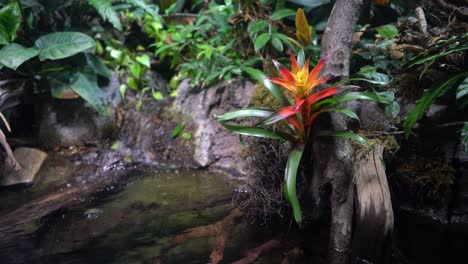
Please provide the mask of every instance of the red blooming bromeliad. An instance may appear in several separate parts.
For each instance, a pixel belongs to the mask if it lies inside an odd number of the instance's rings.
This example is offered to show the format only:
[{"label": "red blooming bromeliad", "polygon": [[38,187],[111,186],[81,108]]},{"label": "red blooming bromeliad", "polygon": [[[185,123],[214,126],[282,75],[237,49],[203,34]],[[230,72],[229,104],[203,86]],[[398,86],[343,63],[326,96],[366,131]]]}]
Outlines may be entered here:
[{"label": "red blooming bromeliad", "polygon": [[[309,61],[297,59],[291,53],[291,71],[277,62],[273,61],[282,78],[268,78],[260,71],[250,68],[243,69],[263,84],[283,106],[277,110],[262,108],[248,108],[232,111],[216,118],[224,127],[234,132],[244,135],[289,141],[293,147],[289,154],[285,172],[284,193],[293,210],[293,215],[297,223],[301,222],[302,216],[298,196],[296,192],[296,177],[302,155],[306,144],[311,138],[311,127],[314,121],[322,112],[338,112],[351,118],[358,119],[355,113],[345,108],[340,107],[340,103],[351,100],[358,99],[372,100],[378,102],[388,104],[389,100],[373,93],[359,92],[344,93],[337,95],[338,87],[333,87],[314,92],[314,88],[318,85],[326,82],[328,78],[319,78],[319,74],[326,62],[327,58],[323,58],[309,73]],[[315,136],[334,136],[348,138],[369,146],[368,141],[353,133],[345,131],[319,131]],[[229,122],[240,118],[244,119],[247,117],[262,118],[256,125],[242,125]],[[286,89],[294,95],[294,102],[289,102],[276,84]],[[268,126],[277,123],[285,123],[283,126],[270,127]]]},{"label": "red blooming bromeliad", "polygon": [[[294,105],[283,107],[262,121],[260,125],[268,125],[286,119],[287,123],[294,127],[297,136],[304,142],[310,131],[310,127],[321,112],[321,110],[313,111],[313,107],[318,101],[337,94],[337,87],[331,87],[315,93],[312,92],[316,86],[327,81],[329,78],[318,78],[321,70],[325,64],[327,58],[320,60],[318,64],[309,72],[309,59],[301,67],[293,54],[290,54],[291,66],[291,71],[284,67],[277,61],[273,60],[274,64],[283,78],[269,78],[270,81],[285,88],[294,95]],[[300,118],[295,115],[300,113]]]}]

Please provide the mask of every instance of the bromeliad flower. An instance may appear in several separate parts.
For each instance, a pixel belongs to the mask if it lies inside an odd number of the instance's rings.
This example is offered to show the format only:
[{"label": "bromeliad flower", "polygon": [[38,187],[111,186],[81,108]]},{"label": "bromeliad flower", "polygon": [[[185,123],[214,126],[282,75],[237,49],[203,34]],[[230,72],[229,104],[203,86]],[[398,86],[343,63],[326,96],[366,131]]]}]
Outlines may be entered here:
[{"label": "bromeliad flower", "polygon": [[317,85],[327,81],[327,78],[323,78],[317,79],[319,74],[321,70],[325,64],[327,57],[319,61],[319,63],[309,73],[309,60],[307,60],[301,68],[293,54],[290,54],[291,66],[291,71],[290,71],[274,59],[273,62],[282,77],[283,78],[270,78],[271,81],[287,89],[295,95],[296,99],[305,99],[313,89]]},{"label": "bromeliad flower", "polygon": [[[259,125],[267,125],[275,123],[279,121],[284,120],[294,127],[300,138],[305,139],[309,128],[312,123],[321,112],[312,112],[312,106],[319,101],[323,99],[331,96],[337,93],[337,87],[331,87],[315,93],[311,93],[314,87],[327,81],[327,78],[322,78],[318,79],[318,76],[325,63],[327,58],[322,59],[314,68],[310,73],[308,65],[309,61],[306,61],[302,67],[299,67],[298,63],[294,56],[291,53],[291,72],[276,61],[273,61],[279,72],[283,78],[269,78],[272,82],[282,86],[294,94],[295,98],[294,105],[283,107],[278,110],[260,122]],[[298,114],[299,112],[301,116],[300,122],[295,115]]]}]

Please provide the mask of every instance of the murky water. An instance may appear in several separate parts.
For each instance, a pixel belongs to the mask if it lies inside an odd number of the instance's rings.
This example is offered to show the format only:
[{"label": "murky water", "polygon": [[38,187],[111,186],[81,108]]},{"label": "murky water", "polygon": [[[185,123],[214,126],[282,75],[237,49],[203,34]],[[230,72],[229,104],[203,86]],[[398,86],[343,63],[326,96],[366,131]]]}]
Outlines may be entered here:
[{"label": "murky water", "polygon": [[[0,245],[0,255],[1,263],[209,263],[212,250],[217,242],[215,236],[203,236],[187,240],[181,243],[174,243],[174,237],[189,228],[213,224],[227,216],[232,209],[232,198],[238,183],[221,176],[199,171],[165,171],[151,170],[140,175],[131,176],[126,183],[116,186],[109,186],[102,192],[95,195],[84,202],[55,212],[35,221],[23,224],[22,229],[25,235],[18,236],[17,245],[4,248]],[[263,242],[266,238],[245,222],[237,220],[229,232],[229,237],[222,263],[229,263],[243,257],[244,252]],[[263,263],[271,263],[266,256]]]}]

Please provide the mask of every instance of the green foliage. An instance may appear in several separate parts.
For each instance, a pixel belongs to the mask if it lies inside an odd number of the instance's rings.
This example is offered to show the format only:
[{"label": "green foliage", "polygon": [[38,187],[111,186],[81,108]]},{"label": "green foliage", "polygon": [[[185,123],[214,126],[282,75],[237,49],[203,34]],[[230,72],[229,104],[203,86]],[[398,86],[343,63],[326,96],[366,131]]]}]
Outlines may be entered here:
[{"label": "green foliage", "polygon": [[40,49],[39,55],[39,59],[43,61],[47,59],[56,60],[65,58],[70,57],[81,52],[93,52],[96,45],[95,40],[85,34],[77,32],[58,32],[45,35],[38,38],[35,43],[35,46]]},{"label": "green foliage", "polygon": [[293,215],[296,223],[301,224],[302,219],[302,215],[298,198],[296,191],[296,182],[297,174],[300,162],[304,151],[305,145],[303,144],[296,144],[290,152],[288,156],[285,172],[285,177],[284,181],[285,183],[284,188],[284,192],[286,200],[290,203],[293,209]]},{"label": "green foliage", "polygon": [[465,122],[461,133],[461,141],[464,147],[464,151],[468,153],[468,122]]},{"label": "green foliage", "polygon": [[431,105],[434,99],[442,95],[452,88],[455,83],[463,78],[465,78],[468,76],[468,72],[464,72],[457,74],[446,80],[434,86],[426,91],[423,95],[416,103],[415,107],[407,114],[404,125],[405,136],[408,138],[412,130],[416,124],[418,120],[422,118],[424,114]]},{"label": "green foliage", "polygon": [[12,2],[0,9],[0,44],[4,45],[9,43],[16,38],[16,33],[20,26],[21,20],[21,11],[18,2]]},{"label": "green foliage", "polygon": [[393,25],[389,24],[381,27],[377,29],[377,32],[383,37],[387,39],[391,39],[398,35],[398,29]]},{"label": "green foliage", "polygon": [[15,43],[11,43],[3,47],[0,51],[0,63],[4,66],[9,68],[15,71],[20,65],[34,57],[40,54],[40,49],[36,47],[25,48],[21,45]]},{"label": "green foliage", "polygon": [[113,25],[113,27],[121,31],[122,27],[120,19],[118,13],[113,9],[112,4],[112,0],[89,0],[89,4],[93,6],[97,11],[102,18],[103,20],[107,21]]}]

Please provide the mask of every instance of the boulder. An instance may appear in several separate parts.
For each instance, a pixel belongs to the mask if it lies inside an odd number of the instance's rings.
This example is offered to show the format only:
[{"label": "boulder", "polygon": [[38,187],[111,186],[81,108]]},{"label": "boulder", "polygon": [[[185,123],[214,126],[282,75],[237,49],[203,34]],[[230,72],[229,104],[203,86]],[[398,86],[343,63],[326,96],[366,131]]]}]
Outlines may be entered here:
[{"label": "boulder", "polygon": [[186,80],[180,84],[177,97],[172,108],[174,112],[179,113],[188,128],[194,137],[194,141],[193,160],[201,167],[207,167],[219,169],[235,175],[245,175],[247,172],[247,161],[241,156],[242,148],[238,135],[222,127],[214,118],[215,115],[220,115],[236,109],[248,107],[251,102],[252,95],[255,89],[255,85],[251,82],[240,80],[235,80],[231,82],[223,82],[207,89],[197,90],[190,87],[189,82]]},{"label": "boulder", "polygon": [[58,146],[66,147],[73,145],[97,144],[106,138],[114,137],[117,126],[115,109],[120,102],[119,85],[118,75],[114,72],[108,84],[103,89],[107,96],[111,112],[108,116],[102,116],[93,109],[86,105],[86,103],[82,98],[67,100],[53,99],[44,103],[41,107],[41,111],[39,123],[38,142],[42,147],[50,148]]},{"label": "boulder", "polygon": [[32,183],[35,176],[41,167],[44,161],[48,156],[45,152],[32,148],[20,147],[14,150],[14,155],[21,167],[21,170],[16,170],[10,166],[6,162],[5,166],[3,176],[0,182],[0,185],[4,186],[8,186],[18,184],[25,184]]}]

